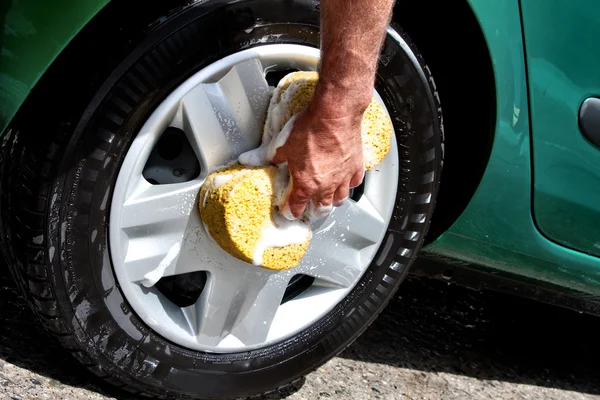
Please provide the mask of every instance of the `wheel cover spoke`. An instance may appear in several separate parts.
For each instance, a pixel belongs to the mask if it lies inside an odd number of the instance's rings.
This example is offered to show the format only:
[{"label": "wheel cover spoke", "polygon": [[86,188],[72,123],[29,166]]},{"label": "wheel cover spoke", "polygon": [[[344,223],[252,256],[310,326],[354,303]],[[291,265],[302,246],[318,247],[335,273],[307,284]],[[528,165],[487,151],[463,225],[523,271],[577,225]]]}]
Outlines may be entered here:
[{"label": "wheel cover spoke", "polygon": [[195,204],[201,183],[197,181],[188,182],[179,184],[159,185],[153,185],[141,178],[135,191],[126,201],[123,205],[122,228],[131,233],[138,231],[176,230],[181,233],[184,228]]},{"label": "wheel cover spoke", "polygon": [[195,205],[200,183],[195,181],[178,184],[162,185],[152,185],[141,178],[128,197],[122,207],[121,228],[128,237],[128,244],[124,252],[124,258],[122,262],[132,281],[137,282],[147,281],[146,275],[153,272],[163,276],[172,275],[177,261],[182,243],[183,235]]},{"label": "wheel cover spoke", "polygon": [[363,197],[358,203],[351,200],[346,201],[342,206],[334,210],[315,232],[308,253],[297,268],[297,272],[316,278],[325,283],[340,287],[350,287],[364,272],[364,261],[361,257],[366,251],[378,243],[386,226],[385,222],[367,198]]},{"label": "wheel cover spoke", "polygon": [[265,341],[272,322],[281,301],[289,280],[289,273],[274,273],[246,268],[240,271],[221,271],[211,274],[208,287],[204,291],[198,303],[194,306],[197,316],[194,328],[199,342],[215,346],[219,345],[229,335],[233,336],[230,341],[235,340],[245,345],[252,345],[259,344]]},{"label": "wheel cover spoke", "polygon": [[258,60],[254,59],[237,64],[225,76],[215,83],[200,84],[184,96],[181,101],[183,129],[201,162],[201,167],[205,170],[210,170],[235,160],[238,155],[259,145],[261,136],[264,117],[270,97],[269,87],[264,77],[264,72],[261,64]]}]

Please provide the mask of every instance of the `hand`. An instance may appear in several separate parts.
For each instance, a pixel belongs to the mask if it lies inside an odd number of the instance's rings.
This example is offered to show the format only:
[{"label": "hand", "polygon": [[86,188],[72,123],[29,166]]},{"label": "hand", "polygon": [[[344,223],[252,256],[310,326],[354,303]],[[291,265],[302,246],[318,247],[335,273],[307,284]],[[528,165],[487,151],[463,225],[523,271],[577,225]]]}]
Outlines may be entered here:
[{"label": "hand", "polygon": [[[292,130],[285,144],[278,149],[273,160],[275,164],[287,162],[292,180],[293,186],[287,201],[282,208],[288,208],[296,219],[300,217],[312,201],[313,212],[317,210],[330,210],[332,206],[340,206],[349,195],[349,189],[360,185],[364,176],[364,167],[361,132],[362,113],[347,113],[343,116],[327,117],[326,112],[310,106],[297,116]],[[281,210],[284,215],[289,214]]]}]

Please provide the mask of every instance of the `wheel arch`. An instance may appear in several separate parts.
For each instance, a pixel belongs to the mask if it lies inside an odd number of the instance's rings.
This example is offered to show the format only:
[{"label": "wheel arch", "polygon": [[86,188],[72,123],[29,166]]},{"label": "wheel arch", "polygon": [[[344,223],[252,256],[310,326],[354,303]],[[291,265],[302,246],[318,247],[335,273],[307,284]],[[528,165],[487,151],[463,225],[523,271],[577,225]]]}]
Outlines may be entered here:
[{"label": "wheel arch", "polygon": [[[436,208],[426,242],[432,242],[444,232],[458,219],[469,203],[479,185],[489,160],[495,133],[496,119],[496,91],[494,71],[488,45],[477,18],[467,0],[455,2],[397,0],[394,12],[394,22],[401,26],[416,45],[427,63],[435,80],[443,111],[445,136],[444,167]],[[481,74],[483,80],[473,79],[471,74]]]},{"label": "wheel arch", "polygon": [[151,3],[147,4],[141,0],[129,1],[117,1],[93,0],[96,7],[84,17],[69,23],[74,25],[72,36],[45,63],[42,68],[38,68],[38,79],[32,82],[30,91],[16,101],[14,116],[6,119],[0,118],[0,131],[3,135],[10,129],[26,122],[31,113],[54,122],[61,109],[70,108],[74,105],[78,105],[82,114],[88,103],[103,82],[130,51],[157,25],[190,4],[184,0],[177,0],[166,4]]},{"label": "wheel arch", "polygon": [[4,49],[0,70],[2,85],[0,85],[0,98],[3,100],[0,105],[0,133],[2,133],[37,85],[40,79],[72,40],[106,4],[109,0],[92,0],[73,4],[65,0],[56,1],[50,8],[43,0],[37,0],[26,2],[14,2],[3,0],[0,4],[0,23],[4,28],[4,33],[0,35],[0,48]]}]

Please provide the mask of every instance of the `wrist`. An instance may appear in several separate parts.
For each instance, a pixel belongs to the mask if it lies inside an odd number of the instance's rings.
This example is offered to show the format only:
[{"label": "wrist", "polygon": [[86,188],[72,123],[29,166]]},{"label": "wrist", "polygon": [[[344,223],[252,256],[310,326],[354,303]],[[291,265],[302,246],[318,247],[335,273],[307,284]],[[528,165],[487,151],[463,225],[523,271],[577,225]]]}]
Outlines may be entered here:
[{"label": "wrist", "polygon": [[373,89],[368,86],[358,87],[349,85],[328,83],[319,81],[316,88],[314,96],[309,106],[311,108],[323,118],[334,119],[361,120],[371,100]]}]

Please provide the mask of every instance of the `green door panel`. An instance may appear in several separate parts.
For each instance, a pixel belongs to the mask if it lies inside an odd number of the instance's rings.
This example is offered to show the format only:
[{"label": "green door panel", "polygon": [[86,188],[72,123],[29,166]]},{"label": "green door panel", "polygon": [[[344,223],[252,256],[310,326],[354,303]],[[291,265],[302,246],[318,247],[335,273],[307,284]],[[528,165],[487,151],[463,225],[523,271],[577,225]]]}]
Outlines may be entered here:
[{"label": "green door panel", "polygon": [[29,0],[25,1],[9,0],[0,0],[0,19],[3,29],[0,39],[0,133],[4,130],[33,87],[51,63],[81,28],[106,4],[109,0],[51,0]]},{"label": "green door panel", "polygon": [[579,108],[587,97],[600,95],[600,49],[598,43],[600,36],[600,2],[593,0],[566,1],[560,0],[522,0],[523,26],[527,59],[532,123],[534,187],[534,217],[541,231],[550,238],[566,246],[591,254],[600,256],[600,151],[585,139],[579,130],[578,121]]},{"label": "green door panel", "polygon": [[[497,96],[497,115],[496,134],[489,162],[480,185],[473,198],[463,213],[448,231],[423,249],[424,255],[449,257],[544,281],[591,294],[600,294],[600,259],[561,246],[549,240],[538,231],[531,214],[531,168],[528,101],[527,92],[519,4],[518,0],[491,1],[487,0],[470,0],[471,6],[480,23],[488,44],[494,67]],[[553,25],[545,21],[547,29],[554,29]],[[532,0],[533,3],[548,4],[544,1]]]}]

